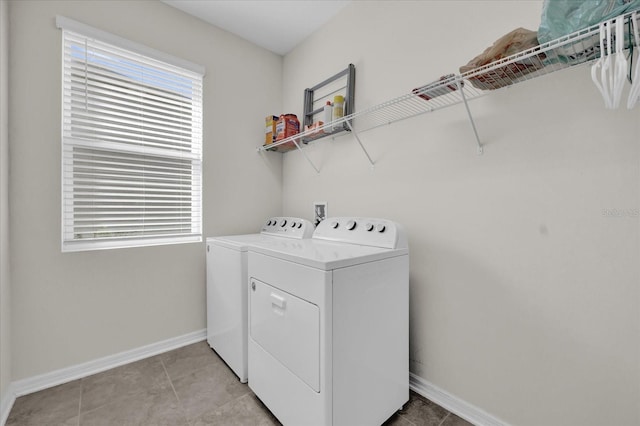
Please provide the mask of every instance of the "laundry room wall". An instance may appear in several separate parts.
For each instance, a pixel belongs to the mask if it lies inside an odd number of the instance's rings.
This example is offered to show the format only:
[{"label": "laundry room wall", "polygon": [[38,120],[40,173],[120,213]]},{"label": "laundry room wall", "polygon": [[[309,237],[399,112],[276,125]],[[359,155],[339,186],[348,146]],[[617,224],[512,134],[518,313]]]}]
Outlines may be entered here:
[{"label": "laundry room wall", "polygon": [[[352,135],[310,143],[305,150],[321,170],[318,175],[299,152],[283,154],[284,215],[311,216],[314,201],[327,201],[329,215],[388,217],[406,226],[410,243],[410,369],[430,388],[446,391],[465,407],[473,406],[496,419],[515,425],[636,425],[640,423],[640,323],[639,172],[640,108],[606,110],[585,66],[531,80],[469,103],[485,150],[477,156],[474,135],[462,104],[361,134],[361,140],[375,162],[373,170]],[[352,63],[356,66],[356,111],[407,93],[459,68],[501,36],[518,27],[538,29],[542,1],[354,1],[334,19],[284,58],[283,109],[302,117],[303,90],[316,84]]]},{"label": "laundry room wall", "polygon": [[55,15],[61,15],[150,47],[204,66],[204,143],[203,215],[204,235],[213,235],[254,232],[265,217],[281,214],[281,159],[256,155],[256,137],[262,137],[264,111],[280,111],[282,57],[274,54],[157,1],[12,1],[10,5],[10,125],[11,165],[10,203],[12,242],[12,380],[20,380],[205,329],[205,268],[204,243],[69,253],[61,253],[61,191],[61,31],[55,27]]},{"label": "laundry room wall", "polygon": [[7,0],[0,0],[0,421],[4,410],[3,402],[8,401],[8,391],[11,380],[11,370],[10,303],[9,238],[9,190],[8,179],[9,175],[8,128],[8,38],[9,31],[8,6]]}]

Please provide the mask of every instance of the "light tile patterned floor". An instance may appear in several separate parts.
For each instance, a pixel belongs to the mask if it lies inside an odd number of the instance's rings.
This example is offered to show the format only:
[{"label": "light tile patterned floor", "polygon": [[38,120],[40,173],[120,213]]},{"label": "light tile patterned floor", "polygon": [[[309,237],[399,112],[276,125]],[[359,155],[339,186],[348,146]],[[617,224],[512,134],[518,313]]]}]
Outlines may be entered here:
[{"label": "light tile patterned floor", "polygon": [[[252,392],[246,384],[241,384],[225,363],[203,342],[195,344],[68,383],[18,398],[15,403],[5,426],[32,426],[139,425],[149,426],[254,425],[258,426],[281,425],[278,421]],[[412,392],[410,401],[386,422],[384,426],[469,426],[468,422]]]}]

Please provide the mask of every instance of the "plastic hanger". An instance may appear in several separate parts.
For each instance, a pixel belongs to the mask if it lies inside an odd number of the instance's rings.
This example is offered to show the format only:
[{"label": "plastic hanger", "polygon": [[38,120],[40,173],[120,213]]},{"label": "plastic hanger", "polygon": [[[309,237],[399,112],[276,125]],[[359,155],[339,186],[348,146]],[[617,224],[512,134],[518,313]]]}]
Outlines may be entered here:
[{"label": "plastic hanger", "polygon": [[627,105],[627,109],[632,109],[638,103],[640,103],[640,27],[640,14],[637,12],[633,12],[631,19],[634,29],[633,36],[634,34],[635,45],[637,49],[636,58],[635,70],[632,81],[632,85],[629,94]]},{"label": "plastic hanger", "polygon": [[606,90],[605,75],[604,67],[607,59],[606,40],[606,23],[602,21],[599,25],[600,33],[599,32],[600,43],[600,58],[593,64],[591,71],[592,80],[604,99],[605,107],[609,107],[608,95]]},{"label": "plastic hanger", "polygon": [[613,108],[612,102],[613,76],[613,54],[612,29],[613,21],[611,20],[606,21],[606,41],[605,45],[606,51],[606,57],[601,72],[601,84],[603,85],[605,96],[605,104],[606,108],[611,109]]},{"label": "plastic hanger", "polygon": [[626,75],[628,63],[626,58],[623,52],[624,48],[624,20],[622,17],[618,17],[614,22],[615,28],[615,60],[613,66],[611,92],[611,105],[614,109],[619,107],[626,80]]}]

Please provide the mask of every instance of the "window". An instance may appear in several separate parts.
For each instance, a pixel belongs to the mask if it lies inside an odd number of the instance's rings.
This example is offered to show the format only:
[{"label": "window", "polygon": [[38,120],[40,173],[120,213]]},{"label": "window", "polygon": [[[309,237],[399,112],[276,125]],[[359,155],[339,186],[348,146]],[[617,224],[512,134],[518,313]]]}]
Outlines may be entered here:
[{"label": "window", "polygon": [[[62,251],[72,251],[201,241],[202,144],[202,88],[203,72],[198,72],[158,59],[163,54],[147,55],[120,46],[124,44],[139,47],[114,36],[91,29],[81,33],[72,30],[89,28],[79,23],[58,16],[58,25],[63,31],[62,212]],[[106,42],[105,38],[118,41],[118,45]],[[137,49],[155,53],[149,48]],[[96,37],[92,32],[105,37]]]}]

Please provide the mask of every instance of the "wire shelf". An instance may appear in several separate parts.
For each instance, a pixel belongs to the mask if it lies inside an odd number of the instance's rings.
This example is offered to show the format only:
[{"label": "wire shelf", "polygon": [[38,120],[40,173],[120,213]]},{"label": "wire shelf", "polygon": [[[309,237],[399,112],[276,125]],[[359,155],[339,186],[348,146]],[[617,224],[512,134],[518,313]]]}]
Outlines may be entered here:
[{"label": "wire shelf", "polygon": [[[322,131],[330,132],[331,126],[338,125],[342,128],[360,133],[379,127],[469,101],[507,87],[567,68],[591,62],[600,57],[599,25],[595,25],[493,62],[486,65],[461,74],[450,74],[437,81],[413,90],[412,92],[346,116],[330,124],[314,130],[302,132],[294,136],[258,148],[259,151],[272,150],[283,152],[293,149],[300,149],[309,141],[323,137]],[[633,12],[622,15],[625,27],[631,20]],[[628,49],[634,41],[632,36],[627,45]],[[640,26],[640,17],[633,25]]]}]

